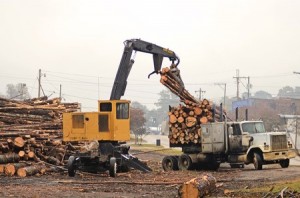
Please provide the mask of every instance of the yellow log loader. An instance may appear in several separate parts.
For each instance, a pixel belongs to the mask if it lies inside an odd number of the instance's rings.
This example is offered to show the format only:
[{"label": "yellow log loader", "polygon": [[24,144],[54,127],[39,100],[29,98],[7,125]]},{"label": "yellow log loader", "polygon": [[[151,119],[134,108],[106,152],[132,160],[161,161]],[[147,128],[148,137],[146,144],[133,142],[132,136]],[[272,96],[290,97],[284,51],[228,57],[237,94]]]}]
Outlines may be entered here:
[{"label": "yellow log loader", "polygon": [[130,106],[130,100],[120,100],[125,92],[128,77],[134,61],[133,56],[136,51],[153,54],[154,71],[149,74],[148,78],[155,73],[159,73],[164,57],[169,58],[175,70],[180,61],[176,54],[170,50],[148,42],[138,39],[131,39],[124,42],[125,47],[122,56],[112,89],[111,93],[110,100],[98,100],[98,112],[85,112],[63,113],[63,139],[65,142],[86,141],[95,143],[90,148],[83,152],[79,152],[74,155],[69,157],[68,164],[68,172],[69,176],[75,176],[76,170],[83,170],[95,172],[108,171],[111,177],[115,177],[118,171],[128,171],[129,168],[134,168],[146,172],[151,172],[150,168],[129,153],[130,147],[124,143],[130,140],[130,116],[129,112]]}]

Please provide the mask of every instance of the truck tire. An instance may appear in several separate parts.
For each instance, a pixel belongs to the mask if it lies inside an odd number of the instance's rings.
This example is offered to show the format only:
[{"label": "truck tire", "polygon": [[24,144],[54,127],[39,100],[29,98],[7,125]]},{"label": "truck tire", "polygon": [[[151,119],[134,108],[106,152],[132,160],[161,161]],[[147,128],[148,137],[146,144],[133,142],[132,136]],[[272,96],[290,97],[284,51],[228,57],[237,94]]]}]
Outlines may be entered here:
[{"label": "truck tire", "polygon": [[260,154],[256,152],[254,152],[253,161],[254,166],[256,170],[262,170],[263,161],[262,160],[261,154]]},{"label": "truck tire", "polygon": [[183,154],[179,156],[178,163],[179,170],[191,170],[192,168],[192,161],[189,155],[185,154]]},{"label": "truck tire", "polygon": [[109,173],[110,177],[116,177],[117,173],[117,164],[116,159],[115,157],[111,157],[109,161],[110,165],[109,166]]},{"label": "truck tire", "polygon": [[68,160],[67,166],[68,170],[68,174],[70,177],[74,177],[76,173],[75,161],[75,157],[74,156],[70,156]]},{"label": "truck tire", "polygon": [[288,168],[290,160],[288,159],[284,159],[286,160],[280,160],[279,163],[282,168]]},{"label": "truck tire", "polygon": [[220,165],[220,163],[214,160],[210,163],[212,164],[208,167],[210,167],[210,170],[217,171],[219,169]]},{"label": "truck tire", "polygon": [[124,164],[122,166],[121,164],[118,168],[117,166],[117,173],[123,172],[124,173],[125,172],[129,172],[130,168],[129,169],[128,165]]},{"label": "truck tire", "polygon": [[166,171],[178,170],[178,161],[176,157],[174,156],[165,156],[162,161],[162,166],[165,172]]}]

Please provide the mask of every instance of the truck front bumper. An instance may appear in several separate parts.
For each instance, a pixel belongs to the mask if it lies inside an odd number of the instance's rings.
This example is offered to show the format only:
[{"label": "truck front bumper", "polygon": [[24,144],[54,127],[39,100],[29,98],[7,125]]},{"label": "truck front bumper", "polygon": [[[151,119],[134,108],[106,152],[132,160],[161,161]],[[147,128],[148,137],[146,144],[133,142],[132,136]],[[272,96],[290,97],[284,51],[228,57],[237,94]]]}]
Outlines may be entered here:
[{"label": "truck front bumper", "polygon": [[277,151],[273,152],[263,153],[263,157],[265,161],[272,161],[279,160],[288,159],[296,157],[296,154],[294,150],[288,150],[284,151]]}]

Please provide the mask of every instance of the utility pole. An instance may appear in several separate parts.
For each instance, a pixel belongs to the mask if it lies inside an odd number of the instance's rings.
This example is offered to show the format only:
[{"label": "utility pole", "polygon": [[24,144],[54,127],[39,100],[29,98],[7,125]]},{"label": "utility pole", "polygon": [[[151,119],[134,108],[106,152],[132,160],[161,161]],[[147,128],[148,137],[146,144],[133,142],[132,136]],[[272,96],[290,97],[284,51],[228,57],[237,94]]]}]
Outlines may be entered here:
[{"label": "utility pole", "polygon": [[236,78],[237,84],[237,100],[239,100],[239,77],[240,79],[239,75],[239,71],[237,68],[236,73],[236,77],[234,77],[232,78]]},{"label": "utility pole", "polygon": [[59,97],[61,101],[62,98],[62,85],[60,83],[60,88]]},{"label": "utility pole", "polygon": [[225,101],[226,103],[226,83],[215,83],[215,85],[223,86],[222,85],[224,86],[224,94],[223,107],[227,106],[226,105]]},{"label": "utility pole", "polygon": [[39,69],[38,82],[38,98],[40,98],[41,94],[41,89],[43,91],[44,97],[45,95],[45,94],[41,84],[41,79],[42,75],[44,75],[45,78],[47,76],[45,75],[47,74],[42,74],[41,69]]},{"label": "utility pole", "polygon": [[39,69],[38,82],[38,98],[40,98],[41,82],[41,75],[42,77],[41,69]]},{"label": "utility pole", "polygon": [[200,101],[202,97],[202,93],[205,93],[207,91],[203,91],[201,88],[197,91],[195,91],[195,93],[199,92],[199,101]]},{"label": "utility pole", "polygon": [[248,83],[247,87],[248,91],[248,100],[250,97],[250,77],[248,75],[247,79],[248,77]]},{"label": "utility pole", "polygon": [[[298,147],[297,146],[298,140],[297,135],[298,137],[298,117],[296,117],[296,124],[295,139],[295,148],[298,153]],[[295,71],[292,73],[296,74],[300,74],[300,72],[295,72]],[[294,115],[296,113],[295,111]]]},{"label": "utility pole", "polygon": [[247,88],[247,90],[248,100],[250,97],[250,79],[249,75],[248,77],[240,77],[239,75],[239,71],[237,68],[236,72],[236,76],[232,78],[235,78],[237,82],[237,100],[240,100],[239,93],[239,87],[240,79],[246,79],[248,80],[248,84],[246,88]]}]

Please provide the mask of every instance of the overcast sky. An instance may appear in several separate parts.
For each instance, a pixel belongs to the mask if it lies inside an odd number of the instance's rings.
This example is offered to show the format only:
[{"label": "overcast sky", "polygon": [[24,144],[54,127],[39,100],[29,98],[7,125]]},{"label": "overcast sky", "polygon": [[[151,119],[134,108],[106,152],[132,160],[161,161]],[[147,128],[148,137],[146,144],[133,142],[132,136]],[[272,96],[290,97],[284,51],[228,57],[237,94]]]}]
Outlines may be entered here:
[{"label": "overcast sky", "polygon": [[[42,85],[46,95],[53,97],[58,97],[60,83],[62,87],[63,98],[68,102],[80,102],[86,110],[96,110],[97,99],[109,99],[111,89],[119,64],[123,50],[123,41],[132,38],[139,38],[172,50],[181,58],[180,68],[182,77],[188,90],[197,97],[195,91],[201,89],[205,91],[204,97],[218,102],[223,95],[223,89],[214,83],[227,83],[227,96],[232,97],[236,96],[236,85],[234,77],[238,68],[241,77],[249,77],[252,85],[251,93],[261,90],[267,91],[275,96],[280,88],[287,85],[294,87],[300,85],[300,75],[293,74],[293,70],[300,72],[300,1],[282,0],[270,0],[266,1],[256,0],[217,1],[209,0],[205,1],[195,0],[153,0],[149,1],[133,0],[120,1],[86,0],[0,0],[0,93],[6,94],[6,84],[26,83],[32,97],[37,97],[38,89],[38,69],[43,70]],[[160,76],[154,75],[148,80],[147,75],[153,71],[152,55],[138,52],[128,82],[126,93],[123,98],[138,101],[152,108],[157,100],[163,87],[159,82]],[[246,92],[247,81],[243,78],[240,92]],[[169,60],[165,58],[163,66],[170,66]]]}]

